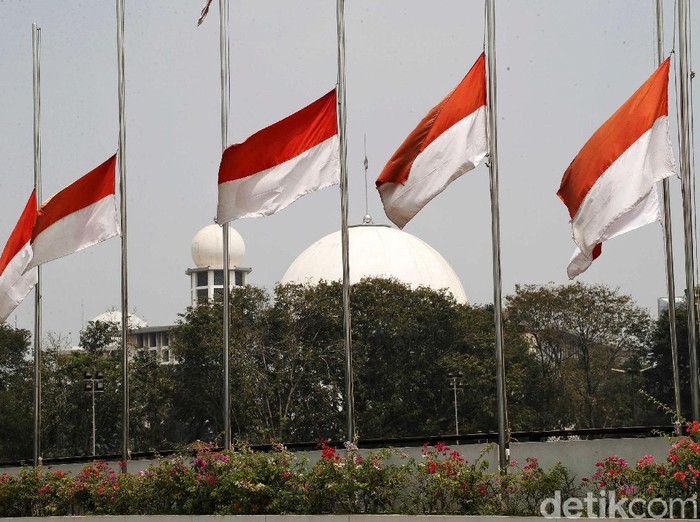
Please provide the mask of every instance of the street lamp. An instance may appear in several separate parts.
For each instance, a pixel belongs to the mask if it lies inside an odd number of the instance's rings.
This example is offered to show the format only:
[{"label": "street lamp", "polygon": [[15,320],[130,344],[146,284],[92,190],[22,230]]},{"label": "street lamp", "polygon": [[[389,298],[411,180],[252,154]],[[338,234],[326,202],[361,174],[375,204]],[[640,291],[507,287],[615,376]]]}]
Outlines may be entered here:
[{"label": "street lamp", "polygon": [[104,393],[104,375],[102,371],[91,372],[87,371],[84,374],[85,385],[84,383],[84,391],[90,393],[92,397],[92,455],[96,456],[96,428],[95,405],[95,393]]},{"label": "street lamp", "polygon": [[[457,388],[463,388],[462,379],[464,376],[463,372],[459,371],[460,372],[453,373],[451,372],[447,374],[447,378],[453,392],[454,400],[454,407],[455,425],[456,435],[459,436],[458,408],[457,395]],[[456,441],[458,445],[460,441]]]}]

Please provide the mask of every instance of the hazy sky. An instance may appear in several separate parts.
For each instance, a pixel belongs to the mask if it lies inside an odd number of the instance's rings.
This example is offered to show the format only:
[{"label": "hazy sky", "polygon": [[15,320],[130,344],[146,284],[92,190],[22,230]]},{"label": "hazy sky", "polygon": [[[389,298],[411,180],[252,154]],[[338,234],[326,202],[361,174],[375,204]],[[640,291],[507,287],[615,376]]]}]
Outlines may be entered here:
[{"label": "hazy sky", "polygon": [[[498,145],[499,156],[503,294],[512,293],[516,284],[566,283],[565,269],[573,249],[567,210],[555,195],[563,172],[586,140],[652,73],[655,61],[654,0],[498,0],[496,10]],[[196,232],[214,219],[217,197],[217,171],[221,153],[218,1],[214,0],[209,17],[199,29],[195,24],[205,0],[127,0],[125,23],[129,285],[129,307],[152,325],[171,324],[190,302],[189,281],[184,271],[193,265],[189,247]],[[44,199],[114,154],[118,140],[116,33],[115,1],[103,0],[0,0],[0,244],[7,240],[33,185],[33,129],[31,24],[36,21],[42,28],[42,122]],[[348,0],[346,7],[346,54],[350,223],[359,223],[365,213],[363,139],[366,134],[369,163],[369,209],[376,223],[388,223],[373,183],[386,161],[426,112],[458,83],[484,48],[484,6],[482,1]],[[336,17],[334,0],[230,0],[231,67],[230,143],[237,142],[328,92],[336,81]],[[483,164],[455,182],[412,220],[405,229],[435,247],[454,266],[472,303],[492,303],[491,227],[488,170]],[[114,239],[44,266],[44,328],[76,341],[82,323],[120,304],[119,239]],[[249,283],[272,288],[295,257],[314,241],[340,228],[339,191],[333,187],[303,198],[276,216],[232,222],[247,243],[244,264],[253,268]],[[618,287],[656,315],[656,299],[666,293],[661,226],[652,225],[606,243],[602,255],[580,280]],[[679,180],[671,179],[677,294],[684,289],[683,242]],[[8,320],[22,327],[33,328],[32,293]],[[673,3],[665,2],[666,51],[672,50]],[[674,83],[672,79],[670,119],[676,122]],[[675,123],[671,138],[677,150]]]}]

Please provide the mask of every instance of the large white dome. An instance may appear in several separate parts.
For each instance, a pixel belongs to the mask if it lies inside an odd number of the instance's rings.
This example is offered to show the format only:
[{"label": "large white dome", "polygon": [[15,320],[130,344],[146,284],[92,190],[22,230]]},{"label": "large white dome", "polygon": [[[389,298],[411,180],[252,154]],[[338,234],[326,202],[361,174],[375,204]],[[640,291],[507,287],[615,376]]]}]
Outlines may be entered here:
[{"label": "large white dome", "polygon": [[[122,313],[118,310],[111,310],[96,317],[91,321],[96,322],[98,321],[103,322],[113,323],[121,327],[122,321]],[[143,319],[131,313],[128,316],[128,329],[135,329],[148,327],[148,323]]]},{"label": "large white dome", "polygon": [[[195,264],[199,268],[205,267],[218,268],[223,268],[223,238],[222,227],[216,224],[211,224],[201,229],[195,236],[191,246],[192,258]],[[233,227],[229,226],[229,268],[233,268],[238,266],[242,263],[245,253],[245,244],[242,237]]]},{"label": "large white dome", "polygon": [[[459,303],[467,303],[465,291],[459,279],[449,264],[436,250],[420,239],[412,235],[385,225],[365,224],[349,227],[349,249],[350,283],[354,284],[367,277],[377,277],[394,278],[415,288],[425,286],[436,290],[447,289]],[[329,281],[342,280],[341,235],[339,230],[322,238],[303,251],[292,263],[280,281],[282,283],[316,284],[322,280]]]}]

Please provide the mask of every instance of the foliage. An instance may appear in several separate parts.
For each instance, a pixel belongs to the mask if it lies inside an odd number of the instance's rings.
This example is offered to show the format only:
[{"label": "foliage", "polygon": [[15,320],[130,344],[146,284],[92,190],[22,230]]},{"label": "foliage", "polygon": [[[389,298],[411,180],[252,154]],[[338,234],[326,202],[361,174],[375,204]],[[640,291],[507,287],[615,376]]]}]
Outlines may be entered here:
[{"label": "foliage", "polygon": [[[644,388],[667,404],[672,402],[670,362],[662,317],[652,337],[649,315],[614,289],[578,284],[567,285],[521,286],[507,300],[503,330],[508,420],[510,430],[629,425],[660,421],[634,390]],[[455,432],[455,398],[446,375],[460,370],[465,377],[455,397],[461,432],[493,431],[497,428],[493,306],[459,305],[449,294],[426,288],[413,289],[392,279],[367,279],[353,285],[351,313],[353,345],[355,420],[361,439],[433,435]],[[341,284],[321,282],[317,285],[277,285],[272,292],[248,285],[231,291],[230,372],[230,412],[234,437],[254,443],[297,442],[344,438],[346,385]],[[223,433],[222,303],[215,301],[187,309],[169,335],[171,349],[177,364],[163,365],[146,351],[135,351],[130,361],[130,448],[135,451],[182,448],[196,439],[215,444]],[[49,335],[45,342],[42,371],[42,453],[44,458],[91,454],[92,396],[84,391],[85,371],[103,371],[105,392],[95,395],[96,454],[118,453],[121,436],[122,367],[118,351],[110,349],[116,325],[94,321],[81,332],[82,351],[68,350],[68,340]],[[31,452],[32,396],[33,382],[28,332],[3,325],[0,337],[0,460],[30,459]]]},{"label": "foliage", "polygon": [[394,513],[398,509],[400,497],[404,496],[409,477],[408,468],[387,461],[392,457],[403,460],[405,456],[397,452],[387,449],[363,454],[350,445],[346,451],[339,451],[328,445],[328,441],[321,441],[321,458],[305,475],[304,489],[306,494],[306,511],[311,514],[320,513],[340,514],[359,513]]},{"label": "foliage", "polygon": [[17,329],[3,323],[0,326],[0,458],[14,457],[16,459],[31,458],[32,452],[32,439],[26,435],[32,432],[32,361],[28,358],[30,342],[30,331],[23,329]]},{"label": "foliage", "polygon": [[[256,452],[243,444],[235,451],[214,451],[210,444],[198,442],[173,457],[163,458],[138,474],[119,474],[106,462],[96,461],[87,465],[75,476],[42,468],[22,468],[17,475],[0,475],[0,517],[67,515],[169,515],[382,514],[495,515],[526,516],[539,515],[544,501],[561,495],[561,500],[606,497],[611,493],[627,513],[644,514],[643,507],[663,507],[659,500],[687,499],[692,503],[700,491],[700,422],[686,423],[687,436],[672,440],[668,458],[658,462],[648,454],[632,465],[614,454],[598,462],[594,474],[577,482],[567,468],[560,463],[544,470],[536,459],[528,458],[522,468],[514,461],[505,474],[490,470],[485,456],[490,446],[472,463],[443,443],[423,447],[421,459],[415,460],[394,449],[360,450],[350,446],[340,450],[321,440],[318,461],[309,464],[307,456],[290,452],[280,443],[268,452]],[[600,516],[601,504],[588,504],[595,511],[589,515]],[[691,503],[682,509],[692,509]]]},{"label": "foliage", "polygon": [[493,497],[494,475],[487,473],[488,463],[480,458],[470,465],[458,452],[439,442],[435,447],[424,446],[422,450],[422,460],[416,464],[416,472],[413,476],[413,483],[409,495],[409,512],[424,514],[477,514],[482,513]]},{"label": "foliage", "polygon": [[[668,314],[660,314],[653,333],[653,341],[646,364],[649,369],[643,373],[643,387],[655,400],[656,404],[673,406],[675,416],[675,400],[673,370],[673,362]],[[683,306],[678,306],[675,310],[680,396],[687,397],[691,396],[689,382],[690,376],[688,340],[687,309]],[[650,412],[644,420],[650,423],[664,423],[669,420],[663,408],[655,412]],[[691,418],[691,403],[681,403],[681,415],[686,418]]]},{"label": "foliage", "polygon": [[630,383],[610,368],[639,371],[647,359],[653,324],[647,311],[635,305],[631,298],[605,286],[577,284],[537,286],[533,285],[516,286],[515,294],[507,297],[509,319],[519,326],[523,335],[527,337],[540,370],[537,395],[541,405],[539,427],[543,429],[571,426],[582,427],[606,427],[634,421],[636,404],[634,394],[629,393]]},{"label": "foliage", "polygon": [[99,321],[89,321],[85,327],[81,331],[79,335],[79,346],[89,353],[94,353],[112,347],[119,338],[120,332],[120,326],[117,322]]},{"label": "foliage", "polygon": [[119,449],[121,410],[121,365],[116,355],[108,352],[80,352],[66,353],[60,344],[55,344],[44,349],[42,375],[42,445],[44,457],[55,457],[71,455],[90,455],[92,451],[92,394],[85,391],[85,372],[102,372],[103,376],[104,392],[94,394],[95,404],[96,454],[118,453]]},{"label": "foliage", "polygon": [[576,484],[575,476],[561,463],[557,463],[548,470],[543,469],[536,458],[526,458],[526,464],[520,469],[517,462],[511,462],[511,470],[508,475],[503,475],[498,479],[496,496],[500,502],[498,512],[510,515],[528,515],[535,516],[541,514],[540,509],[541,504],[545,499],[553,497],[557,491],[568,497],[573,497],[577,495],[580,489]]},{"label": "foliage", "polygon": [[0,516],[93,515],[201,515],[258,514],[340,514],[425,513],[430,514],[531,513],[522,507],[533,501],[532,491],[547,492],[555,485],[551,478],[560,471],[529,473],[520,472],[511,483],[520,485],[505,491],[500,474],[489,472],[487,463],[481,459],[472,464],[443,444],[423,448],[424,458],[417,462],[392,449],[361,451],[351,447],[339,451],[322,440],[319,460],[313,464],[282,446],[276,444],[270,452],[254,452],[244,445],[235,451],[216,452],[206,443],[196,443],[182,453],[166,458],[136,474],[119,474],[104,461],[96,461],[85,466],[75,477],[46,469],[23,468],[17,476],[4,475],[0,477]]}]

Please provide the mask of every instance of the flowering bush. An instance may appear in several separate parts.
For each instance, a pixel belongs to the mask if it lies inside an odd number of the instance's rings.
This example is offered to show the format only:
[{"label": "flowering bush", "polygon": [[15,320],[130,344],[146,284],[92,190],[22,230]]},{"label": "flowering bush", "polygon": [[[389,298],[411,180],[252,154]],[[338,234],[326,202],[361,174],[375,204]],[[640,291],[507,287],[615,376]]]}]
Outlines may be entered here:
[{"label": "flowering bush", "polygon": [[434,448],[424,444],[422,451],[422,460],[416,464],[408,500],[408,512],[431,514],[474,514],[483,512],[493,494],[493,476],[487,473],[488,463],[482,459],[483,453],[476,462],[469,464],[459,453],[442,443],[437,443]]},{"label": "flowering bush", "polygon": [[144,471],[134,474],[117,473],[108,463],[99,461],[88,464],[75,476],[42,468],[24,468],[16,475],[0,474],[0,517],[67,515],[125,515],[336,514],[431,514],[538,515],[543,501],[559,493],[563,499],[592,494],[601,499],[609,491],[632,507],[634,499],[652,499],[697,498],[700,485],[700,422],[686,424],[688,435],[672,442],[667,460],[657,462],[653,456],[646,455],[631,465],[618,456],[610,456],[597,463],[595,473],[577,483],[571,473],[561,463],[545,470],[536,459],[528,458],[523,466],[513,461],[506,475],[490,469],[484,457],[489,447],[473,462],[468,462],[461,454],[442,443],[423,447],[421,459],[409,459],[400,451],[389,449],[367,452],[350,445],[343,449],[335,449],[327,440],[320,443],[320,459],[313,464],[279,444],[268,452],[255,452],[243,444],[235,451],[216,451],[209,445],[198,442],[179,455],[161,459]]},{"label": "flowering bush", "polygon": [[4,516],[10,517],[21,516],[37,516],[66,515],[71,513],[73,479],[60,470],[54,471],[32,468],[23,468],[18,476],[12,476],[6,473],[0,476],[0,512]]},{"label": "flowering bush", "polygon": [[577,496],[579,489],[575,484],[575,478],[571,472],[559,462],[548,470],[543,469],[537,459],[528,457],[524,466],[520,468],[518,462],[511,462],[511,471],[507,474],[498,477],[493,512],[497,514],[528,516],[540,515],[540,506],[545,499],[553,497],[557,491],[569,497]]},{"label": "flowering bush", "polygon": [[405,459],[405,455],[387,449],[368,453],[363,456],[354,446],[348,445],[346,451],[340,452],[328,444],[329,441],[321,441],[321,458],[307,473],[303,474],[304,480],[303,487],[306,498],[305,513],[394,513],[399,505],[399,499],[403,494],[408,478],[407,467],[388,463],[389,458]]}]

